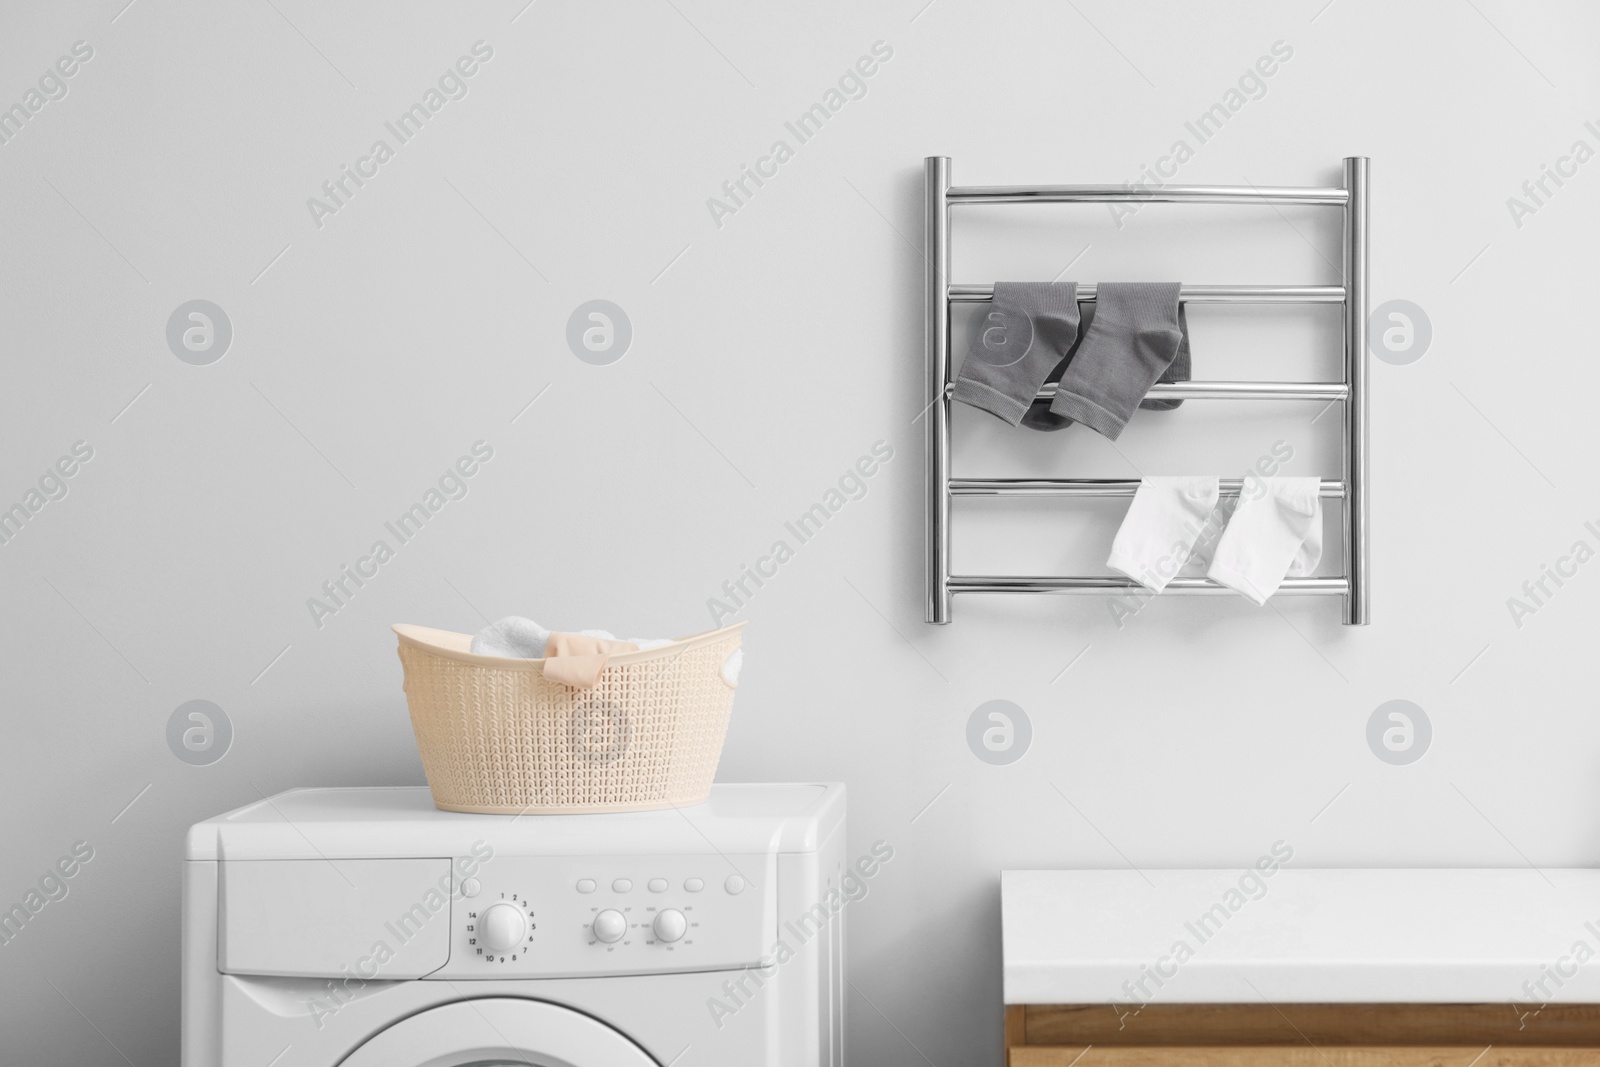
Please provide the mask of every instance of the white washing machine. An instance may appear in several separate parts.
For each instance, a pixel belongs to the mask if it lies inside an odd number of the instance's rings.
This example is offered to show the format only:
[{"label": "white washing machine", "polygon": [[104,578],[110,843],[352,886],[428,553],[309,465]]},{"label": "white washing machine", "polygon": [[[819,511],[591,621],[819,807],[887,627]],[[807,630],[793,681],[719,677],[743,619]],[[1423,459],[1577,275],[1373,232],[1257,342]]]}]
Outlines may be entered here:
[{"label": "white washing machine", "polygon": [[187,838],[184,888],[183,1063],[185,1067],[752,1067],[839,1067],[842,1063],[842,961],[846,892],[859,880],[844,869],[844,786],[837,784],[725,784],[704,805],[656,812],[568,816],[478,816],[437,811],[426,788],[298,789],[197,824]]}]

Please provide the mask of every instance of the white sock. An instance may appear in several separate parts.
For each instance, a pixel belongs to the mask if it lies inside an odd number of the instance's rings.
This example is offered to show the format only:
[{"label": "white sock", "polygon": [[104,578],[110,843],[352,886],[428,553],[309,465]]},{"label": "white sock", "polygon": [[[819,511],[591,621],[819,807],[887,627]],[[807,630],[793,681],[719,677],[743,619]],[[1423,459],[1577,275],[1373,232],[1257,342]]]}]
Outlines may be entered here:
[{"label": "white sock", "polygon": [[1181,476],[1177,477],[1147,477],[1142,480],[1114,541],[1107,565],[1153,592],[1161,592],[1186,561],[1219,496],[1219,479],[1215,476]]},{"label": "white sock", "polygon": [[1217,545],[1232,513],[1238,502],[1237,497],[1221,497],[1204,522],[1200,536],[1196,540],[1188,561],[1178,574],[1188,577],[1205,577],[1215,554]]},{"label": "white sock", "polygon": [[1320,561],[1322,527],[1319,477],[1312,477],[1247,478],[1238,504],[1219,541],[1207,576],[1262,606],[1288,575],[1309,576]]},{"label": "white sock", "polygon": [[1312,491],[1312,514],[1310,518],[1309,528],[1287,572],[1287,577],[1306,577],[1314,575],[1322,555],[1323,524],[1320,497],[1320,478],[1316,478]]}]

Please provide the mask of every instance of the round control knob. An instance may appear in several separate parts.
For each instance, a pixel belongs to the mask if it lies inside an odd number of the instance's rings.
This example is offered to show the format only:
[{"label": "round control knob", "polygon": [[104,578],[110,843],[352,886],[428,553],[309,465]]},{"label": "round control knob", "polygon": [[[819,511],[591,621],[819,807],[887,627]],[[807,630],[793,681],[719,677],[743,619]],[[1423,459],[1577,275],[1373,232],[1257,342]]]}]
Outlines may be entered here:
[{"label": "round control knob", "polygon": [[675,909],[664,909],[657,914],[653,923],[653,932],[658,940],[666,942],[675,942],[679,940],[685,935],[687,928],[687,921],[683,912]]},{"label": "round control knob", "polygon": [[592,931],[597,940],[606,943],[614,943],[622,939],[626,932],[627,924],[626,918],[620,912],[613,909],[606,909],[597,914],[592,923]]},{"label": "round control knob", "polygon": [[520,946],[527,932],[526,918],[518,906],[507,903],[495,903],[484,912],[481,922],[481,934],[484,944],[492,950],[499,951],[509,950]]}]

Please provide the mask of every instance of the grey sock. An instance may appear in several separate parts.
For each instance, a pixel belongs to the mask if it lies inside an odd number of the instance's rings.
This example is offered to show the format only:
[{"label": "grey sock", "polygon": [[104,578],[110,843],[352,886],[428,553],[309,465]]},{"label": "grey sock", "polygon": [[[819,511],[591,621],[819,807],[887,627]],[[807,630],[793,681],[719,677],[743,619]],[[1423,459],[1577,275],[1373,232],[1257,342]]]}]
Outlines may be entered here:
[{"label": "grey sock", "polygon": [[[1034,430],[1047,431],[1060,430],[1072,425],[1072,419],[1050,413],[1050,399],[1033,400],[1022,417],[1021,424]],[[1096,305],[1093,301],[1079,304],[1080,314],[1079,334],[1076,341],[1068,351],[1065,357],[1047,376],[1044,384],[1051,384],[1059,382],[1070,362],[1076,355],[1092,326]]]},{"label": "grey sock", "polygon": [[[1181,338],[1177,352],[1168,370],[1161,374],[1157,380],[1161,383],[1187,382],[1191,380],[1191,355],[1189,334],[1184,306],[1180,303],[1178,310],[1178,322]],[[1180,407],[1183,400],[1144,399],[1139,405],[1141,409],[1154,410],[1171,410]]]},{"label": "grey sock", "polygon": [[1075,283],[995,283],[993,300],[957,376],[953,398],[992,413],[1013,426],[1017,425],[1047,376],[1061,362],[1078,337],[1079,317]]},{"label": "grey sock", "polygon": [[[1190,344],[1184,307],[1179,304],[1178,321],[1182,336],[1178,352],[1169,368],[1158,378],[1158,382],[1185,382],[1191,379],[1191,361]],[[1043,399],[1032,402],[1022,418],[1022,425],[1038,431],[1053,431],[1063,429],[1071,425],[1073,420],[1050,412],[1051,399]],[[1078,341],[1068,353],[1066,359],[1055,368],[1046,379],[1045,385],[1059,382],[1069,363],[1075,356],[1092,327],[1095,302],[1080,304],[1081,321]],[[1141,409],[1170,410],[1181,406],[1183,400],[1158,400],[1146,399],[1139,404]]]},{"label": "grey sock", "polygon": [[1049,412],[1084,423],[1114,441],[1153,383],[1172,366],[1184,336],[1179,327],[1178,283],[1100,283],[1097,292],[1097,308],[1093,323],[1076,357],[1067,365]]}]

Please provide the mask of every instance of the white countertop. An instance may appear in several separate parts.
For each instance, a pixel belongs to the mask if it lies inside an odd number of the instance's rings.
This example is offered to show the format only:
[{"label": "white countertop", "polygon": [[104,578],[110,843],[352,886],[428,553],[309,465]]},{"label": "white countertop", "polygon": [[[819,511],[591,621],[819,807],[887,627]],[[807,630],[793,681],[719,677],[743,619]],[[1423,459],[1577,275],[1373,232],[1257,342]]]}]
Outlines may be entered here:
[{"label": "white countertop", "polygon": [[1346,1002],[1519,1003],[1600,1002],[1600,870],[1279,869],[1257,883],[1240,870],[1004,871],[1002,875],[1004,998],[1006,1004]]}]

